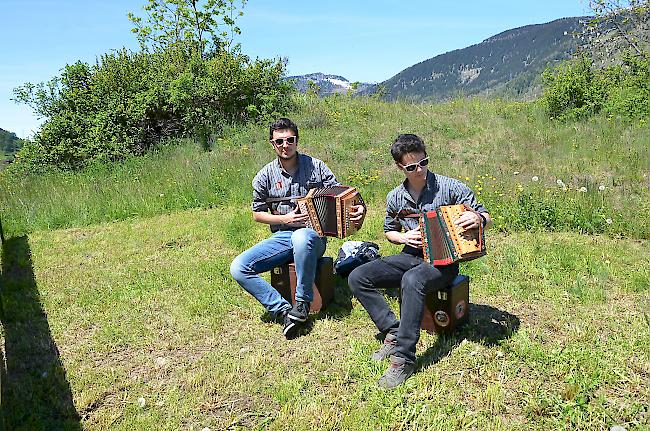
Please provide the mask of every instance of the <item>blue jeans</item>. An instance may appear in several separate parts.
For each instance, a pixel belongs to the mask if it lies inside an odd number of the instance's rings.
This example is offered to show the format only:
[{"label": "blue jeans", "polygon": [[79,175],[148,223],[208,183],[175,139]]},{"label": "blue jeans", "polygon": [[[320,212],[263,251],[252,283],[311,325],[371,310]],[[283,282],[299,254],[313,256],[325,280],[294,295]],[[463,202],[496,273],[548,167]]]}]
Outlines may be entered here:
[{"label": "blue jeans", "polygon": [[268,312],[275,316],[280,316],[293,306],[286,300],[266,281],[258,275],[284,264],[294,262],[295,266],[297,283],[296,288],[296,300],[311,302],[313,298],[313,287],[317,266],[318,259],[323,256],[326,248],[326,237],[320,237],[313,229],[303,228],[293,231],[277,231],[269,238],[259,243],[237,256],[230,265],[230,272],[234,279],[266,308]]}]

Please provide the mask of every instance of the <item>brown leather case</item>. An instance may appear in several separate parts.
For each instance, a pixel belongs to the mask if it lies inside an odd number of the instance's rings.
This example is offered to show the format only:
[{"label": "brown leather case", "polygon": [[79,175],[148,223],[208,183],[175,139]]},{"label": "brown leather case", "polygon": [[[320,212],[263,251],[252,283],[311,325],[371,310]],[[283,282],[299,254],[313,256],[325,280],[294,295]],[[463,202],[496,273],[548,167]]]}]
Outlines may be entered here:
[{"label": "brown leather case", "polygon": [[469,308],[469,277],[462,275],[458,275],[454,280],[451,285],[441,290],[431,293],[426,296],[426,303],[421,328],[430,333],[451,333],[459,326],[463,324],[468,320]]},{"label": "brown leather case", "polygon": [[[333,259],[330,257],[323,257],[319,259],[316,274],[313,293],[313,300],[310,304],[310,312],[315,313],[326,307],[332,301],[334,294],[335,278],[333,268]],[[290,263],[274,268],[271,272],[271,285],[288,301],[295,305],[296,278],[295,263]]]}]

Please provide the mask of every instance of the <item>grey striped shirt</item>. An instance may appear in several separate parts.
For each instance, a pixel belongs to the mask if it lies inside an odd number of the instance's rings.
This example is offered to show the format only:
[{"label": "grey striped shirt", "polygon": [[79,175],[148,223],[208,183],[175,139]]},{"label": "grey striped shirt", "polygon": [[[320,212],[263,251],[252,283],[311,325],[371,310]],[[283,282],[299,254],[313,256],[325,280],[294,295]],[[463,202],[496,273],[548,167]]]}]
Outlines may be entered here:
[{"label": "grey striped shirt", "polygon": [[[332,172],[323,161],[304,154],[297,153],[298,161],[297,169],[292,175],[282,168],[278,158],[265,165],[257,174],[252,181],[253,193],[252,210],[256,212],[265,212],[269,211],[274,214],[287,214],[296,208],[295,198],[305,196],[309,189],[335,186],[340,185]],[[279,225],[271,225],[271,231],[290,229],[296,229],[296,226]],[[281,198],[287,198],[277,202]]]},{"label": "grey striped shirt", "polygon": [[406,188],[406,180],[399,186],[388,193],[387,200],[386,216],[384,226],[384,232],[392,231],[411,230],[418,227],[418,218],[404,218],[402,215],[422,212],[431,211],[443,205],[465,204],[476,211],[481,212],[488,212],[482,204],[477,202],[475,195],[470,188],[460,181],[452,178],[428,172],[427,177],[427,183],[416,203]]}]

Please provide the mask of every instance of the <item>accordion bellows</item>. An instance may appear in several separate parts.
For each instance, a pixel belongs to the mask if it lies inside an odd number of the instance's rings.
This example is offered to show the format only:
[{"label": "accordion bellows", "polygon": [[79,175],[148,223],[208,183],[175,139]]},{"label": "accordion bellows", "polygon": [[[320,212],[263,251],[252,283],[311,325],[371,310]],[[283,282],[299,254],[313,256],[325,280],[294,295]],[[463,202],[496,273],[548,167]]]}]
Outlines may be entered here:
[{"label": "accordion bellows", "polygon": [[424,260],[434,265],[447,265],[457,262],[471,260],[485,255],[486,251],[483,226],[481,225],[477,228],[464,230],[453,222],[465,211],[472,211],[466,204],[441,206],[434,211],[424,212],[420,218],[420,230],[422,237],[422,244]]},{"label": "accordion bellows", "polygon": [[358,230],[357,226],[350,220],[349,214],[351,206],[363,204],[363,200],[355,187],[341,186],[335,186],[326,188],[310,189],[308,193],[304,198],[300,198],[296,201],[301,213],[306,213],[309,217],[306,223],[306,226],[313,229],[321,236],[329,236],[343,238],[353,234]]}]

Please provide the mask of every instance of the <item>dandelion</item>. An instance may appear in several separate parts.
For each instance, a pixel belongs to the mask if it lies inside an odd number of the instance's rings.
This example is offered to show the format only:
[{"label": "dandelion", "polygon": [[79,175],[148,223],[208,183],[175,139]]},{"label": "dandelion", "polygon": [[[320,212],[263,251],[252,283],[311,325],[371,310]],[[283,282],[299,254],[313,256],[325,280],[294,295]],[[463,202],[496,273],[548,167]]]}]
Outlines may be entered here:
[{"label": "dandelion", "polygon": [[539,181],[539,177],[537,176],[533,176],[532,179],[533,182],[535,182]]},{"label": "dandelion", "polygon": [[587,188],[583,186],[583,188],[582,186],[579,190],[579,192],[585,193],[587,192]]},{"label": "dandelion", "polygon": [[614,221],[610,218],[608,218],[605,220],[607,224],[612,224],[613,222]]},{"label": "dandelion", "polygon": [[563,186],[566,184],[560,179],[559,178],[556,182],[558,186]]},{"label": "dandelion", "polygon": [[600,185],[598,188],[599,191],[603,191],[605,190],[605,186],[604,185]]}]

